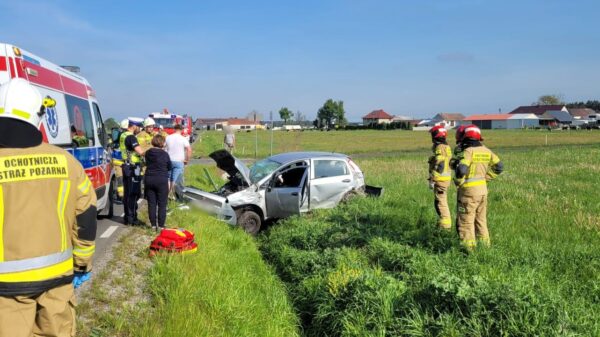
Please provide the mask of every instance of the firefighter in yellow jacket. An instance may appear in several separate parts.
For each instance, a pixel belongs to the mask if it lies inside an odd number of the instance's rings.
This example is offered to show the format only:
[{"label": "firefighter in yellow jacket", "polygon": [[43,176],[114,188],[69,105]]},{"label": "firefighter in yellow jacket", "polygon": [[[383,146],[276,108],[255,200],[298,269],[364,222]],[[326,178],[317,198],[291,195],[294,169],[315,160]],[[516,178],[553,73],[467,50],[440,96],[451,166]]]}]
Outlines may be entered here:
[{"label": "firefighter in yellow jacket", "polygon": [[16,78],[0,86],[0,337],[61,336],[73,336],[75,331],[74,288],[89,277],[96,233],[96,201],[95,190],[79,162],[63,149],[44,143],[38,127],[46,108],[56,104],[50,97],[42,98],[38,90],[23,79]]},{"label": "firefighter in yellow jacket", "polygon": [[447,199],[447,195],[451,180],[451,172],[449,166],[449,162],[452,157],[452,151],[446,140],[447,132],[443,126],[434,126],[430,131],[433,144],[432,150],[434,155],[429,158],[429,179],[430,187],[434,192],[434,204],[436,212],[438,215],[438,224],[441,228],[450,229],[452,221]]},{"label": "firefighter in yellow jacket", "polygon": [[476,126],[471,124],[465,128],[461,146],[463,152],[455,173],[455,182],[458,187],[458,216],[457,228],[462,244],[470,251],[476,247],[478,242],[485,247],[490,246],[490,237],[487,225],[487,181],[494,179],[503,172],[503,165],[498,156],[482,144],[481,130]]},{"label": "firefighter in yellow jacket", "polygon": [[138,142],[140,146],[144,152],[153,147],[151,143],[153,137],[157,134],[154,129],[155,129],[156,124],[153,118],[147,117],[143,122],[143,130],[136,135]]}]

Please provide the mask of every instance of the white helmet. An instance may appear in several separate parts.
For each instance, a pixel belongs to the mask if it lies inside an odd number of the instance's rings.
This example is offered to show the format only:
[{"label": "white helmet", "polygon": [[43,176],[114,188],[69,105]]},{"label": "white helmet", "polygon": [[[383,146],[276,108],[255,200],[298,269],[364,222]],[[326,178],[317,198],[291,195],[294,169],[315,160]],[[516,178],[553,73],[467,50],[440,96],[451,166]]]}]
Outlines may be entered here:
[{"label": "white helmet", "polygon": [[123,119],[120,123],[120,128],[123,129],[128,129],[129,125],[129,119],[127,118],[125,119]]},{"label": "white helmet", "polygon": [[15,78],[0,86],[0,117],[17,119],[28,123],[38,128],[41,122],[41,117],[43,116],[42,105],[43,101],[40,92],[27,81],[21,78]]},{"label": "white helmet", "polygon": [[144,127],[153,126],[157,125],[156,124],[154,119],[150,117],[148,117],[144,120],[143,125]]}]

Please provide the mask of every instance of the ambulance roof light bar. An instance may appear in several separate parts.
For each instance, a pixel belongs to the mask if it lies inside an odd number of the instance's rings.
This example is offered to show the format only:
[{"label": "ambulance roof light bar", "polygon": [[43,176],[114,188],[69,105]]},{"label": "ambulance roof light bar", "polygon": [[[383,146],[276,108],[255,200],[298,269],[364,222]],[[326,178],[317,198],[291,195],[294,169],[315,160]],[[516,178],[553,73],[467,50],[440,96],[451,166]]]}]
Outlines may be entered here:
[{"label": "ambulance roof light bar", "polygon": [[79,74],[81,71],[79,66],[73,66],[65,65],[61,65],[60,67],[74,73]]}]

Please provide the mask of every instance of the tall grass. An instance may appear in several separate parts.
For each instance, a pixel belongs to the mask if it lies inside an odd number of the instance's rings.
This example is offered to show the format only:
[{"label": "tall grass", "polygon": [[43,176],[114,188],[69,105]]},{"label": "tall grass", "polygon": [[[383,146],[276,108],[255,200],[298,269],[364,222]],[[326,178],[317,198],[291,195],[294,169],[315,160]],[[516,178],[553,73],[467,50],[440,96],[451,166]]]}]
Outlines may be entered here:
[{"label": "tall grass", "polygon": [[[320,211],[306,217],[295,217],[281,222],[262,234],[260,242],[263,255],[275,268],[288,287],[306,335],[329,336],[600,336],[600,222],[600,194],[596,191],[600,184],[599,145],[582,146],[572,145],[529,149],[505,148],[496,152],[505,161],[506,173],[490,185],[488,218],[492,241],[491,249],[481,249],[470,255],[462,253],[455,231],[447,232],[436,229],[432,195],[426,185],[426,150],[375,158],[356,159],[367,177],[367,183],[386,187],[385,196],[379,199],[361,198],[332,210]],[[453,188],[450,195],[451,209],[455,209],[455,192]]]},{"label": "tall grass", "polygon": [[263,261],[254,241],[241,230],[232,228],[208,216],[193,212],[178,212],[169,217],[169,223],[186,227],[195,232],[199,246],[197,253],[188,255],[160,256],[156,258],[148,279],[148,287],[151,298],[151,308],[147,310],[142,309],[143,314],[133,326],[129,327],[129,336],[171,336],[175,337],[190,336],[297,336],[297,321],[284,288],[280,281]]}]

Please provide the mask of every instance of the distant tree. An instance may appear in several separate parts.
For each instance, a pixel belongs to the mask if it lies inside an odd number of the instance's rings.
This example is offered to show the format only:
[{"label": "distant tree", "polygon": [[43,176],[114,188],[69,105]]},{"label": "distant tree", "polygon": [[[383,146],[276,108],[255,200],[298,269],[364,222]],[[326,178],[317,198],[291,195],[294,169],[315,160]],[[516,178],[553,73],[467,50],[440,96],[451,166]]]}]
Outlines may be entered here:
[{"label": "distant tree", "polygon": [[114,128],[119,128],[119,124],[117,122],[114,118],[109,118],[105,120],[104,125],[106,130],[110,133],[110,131]]},{"label": "distant tree", "polygon": [[328,127],[335,124],[342,126],[346,124],[345,111],[343,105],[343,101],[333,101],[332,99],[328,99],[324,104],[318,111],[317,115],[317,119],[325,121],[325,122]]},{"label": "distant tree", "polygon": [[280,118],[283,120],[284,120],[284,124],[287,124],[287,121],[291,119],[293,116],[293,112],[286,107],[282,107],[279,111]]},{"label": "distant tree", "polygon": [[544,95],[540,96],[535,104],[540,105],[560,105],[565,103],[562,101],[563,97],[561,94],[553,94],[551,95]]},{"label": "distant tree", "polygon": [[600,101],[596,100],[589,100],[586,102],[575,102],[569,103],[567,104],[567,108],[587,108],[592,109],[596,111],[600,111]]},{"label": "distant tree", "polygon": [[298,110],[295,114],[296,120],[296,122],[301,123],[305,120],[305,116]]}]

